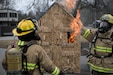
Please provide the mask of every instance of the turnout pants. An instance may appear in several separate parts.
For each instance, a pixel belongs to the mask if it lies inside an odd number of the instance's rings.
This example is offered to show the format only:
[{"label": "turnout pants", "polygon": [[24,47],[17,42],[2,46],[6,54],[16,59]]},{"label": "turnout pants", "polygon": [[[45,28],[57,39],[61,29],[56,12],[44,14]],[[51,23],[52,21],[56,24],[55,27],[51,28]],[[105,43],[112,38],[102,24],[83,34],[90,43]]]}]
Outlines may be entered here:
[{"label": "turnout pants", "polygon": [[113,73],[105,73],[92,70],[92,75],[113,75]]}]

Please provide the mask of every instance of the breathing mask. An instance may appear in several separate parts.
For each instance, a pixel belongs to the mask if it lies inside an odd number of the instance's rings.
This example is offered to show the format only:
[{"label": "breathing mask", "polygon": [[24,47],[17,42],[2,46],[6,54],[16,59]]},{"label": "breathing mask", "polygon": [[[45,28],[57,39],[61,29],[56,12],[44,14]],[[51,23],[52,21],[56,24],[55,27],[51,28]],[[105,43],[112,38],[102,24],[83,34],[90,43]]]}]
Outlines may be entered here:
[{"label": "breathing mask", "polygon": [[111,25],[108,25],[110,24],[106,21],[102,21],[100,24],[99,29],[98,27],[98,31],[101,33],[105,33],[107,32],[111,29]]}]

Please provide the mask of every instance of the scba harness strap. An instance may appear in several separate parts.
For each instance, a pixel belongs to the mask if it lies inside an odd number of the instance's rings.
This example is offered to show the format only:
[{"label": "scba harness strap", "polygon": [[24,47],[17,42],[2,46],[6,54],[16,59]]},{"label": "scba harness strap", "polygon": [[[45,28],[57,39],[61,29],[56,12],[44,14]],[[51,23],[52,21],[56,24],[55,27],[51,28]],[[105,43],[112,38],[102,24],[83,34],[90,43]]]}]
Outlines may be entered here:
[{"label": "scba harness strap", "polygon": [[[92,45],[94,45],[93,51],[94,49],[94,54],[90,53],[88,56],[92,55],[93,56],[97,58],[103,58],[112,57],[113,53],[113,46],[112,44],[112,48],[102,47],[95,46],[96,40],[99,39],[107,39],[113,41],[113,31],[110,38],[106,38],[98,37],[98,31],[97,31],[92,42]],[[109,54],[105,56],[98,56],[96,53],[96,51],[109,52]]]},{"label": "scba harness strap", "polygon": [[34,44],[30,43],[26,45],[24,45],[24,41],[19,41],[18,44],[22,50],[22,75],[33,75],[33,73],[34,69],[38,68],[38,64],[29,63],[27,62],[27,58],[25,54],[30,46]]}]

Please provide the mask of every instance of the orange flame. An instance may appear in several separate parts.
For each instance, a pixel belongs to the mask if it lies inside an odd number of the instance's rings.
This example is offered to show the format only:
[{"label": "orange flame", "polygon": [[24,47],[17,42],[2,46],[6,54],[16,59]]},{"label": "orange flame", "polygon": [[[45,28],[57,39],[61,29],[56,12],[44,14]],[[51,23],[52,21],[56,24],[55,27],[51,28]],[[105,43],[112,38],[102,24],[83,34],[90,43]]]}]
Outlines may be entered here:
[{"label": "orange flame", "polygon": [[80,19],[80,10],[78,8],[76,16],[73,21],[72,21],[70,25],[71,25],[71,28],[73,32],[71,34],[68,40],[68,43],[72,42],[73,44],[74,40],[74,37],[78,35],[78,32],[79,34],[82,26],[82,23]]},{"label": "orange flame", "polygon": [[[71,43],[69,42],[73,43],[74,41],[74,37],[78,35],[78,32],[79,34],[82,26],[82,23],[80,19],[80,10],[78,8],[76,16],[72,22],[71,22],[70,26],[72,30],[72,34],[71,32],[70,36],[68,40],[68,43]],[[76,0],[66,0],[66,4],[67,10],[71,11],[72,9],[72,7],[73,9],[76,3]]]}]

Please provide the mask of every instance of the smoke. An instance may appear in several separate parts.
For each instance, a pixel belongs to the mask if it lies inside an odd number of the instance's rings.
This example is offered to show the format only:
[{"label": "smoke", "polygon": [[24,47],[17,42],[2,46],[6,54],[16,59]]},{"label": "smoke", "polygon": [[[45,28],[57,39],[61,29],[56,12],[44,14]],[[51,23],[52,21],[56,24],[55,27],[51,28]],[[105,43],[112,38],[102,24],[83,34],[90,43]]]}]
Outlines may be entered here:
[{"label": "smoke", "polygon": [[76,0],[58,0],[56,1],[64,7],[64,8],[70,12],[74,11],[73,10],[74,7],[75,9],[76,4]]},{"label": "smoke", "polygon": [[58,3],[64,6],[66,6],[66,4],[65,0],[57,0]]}]

